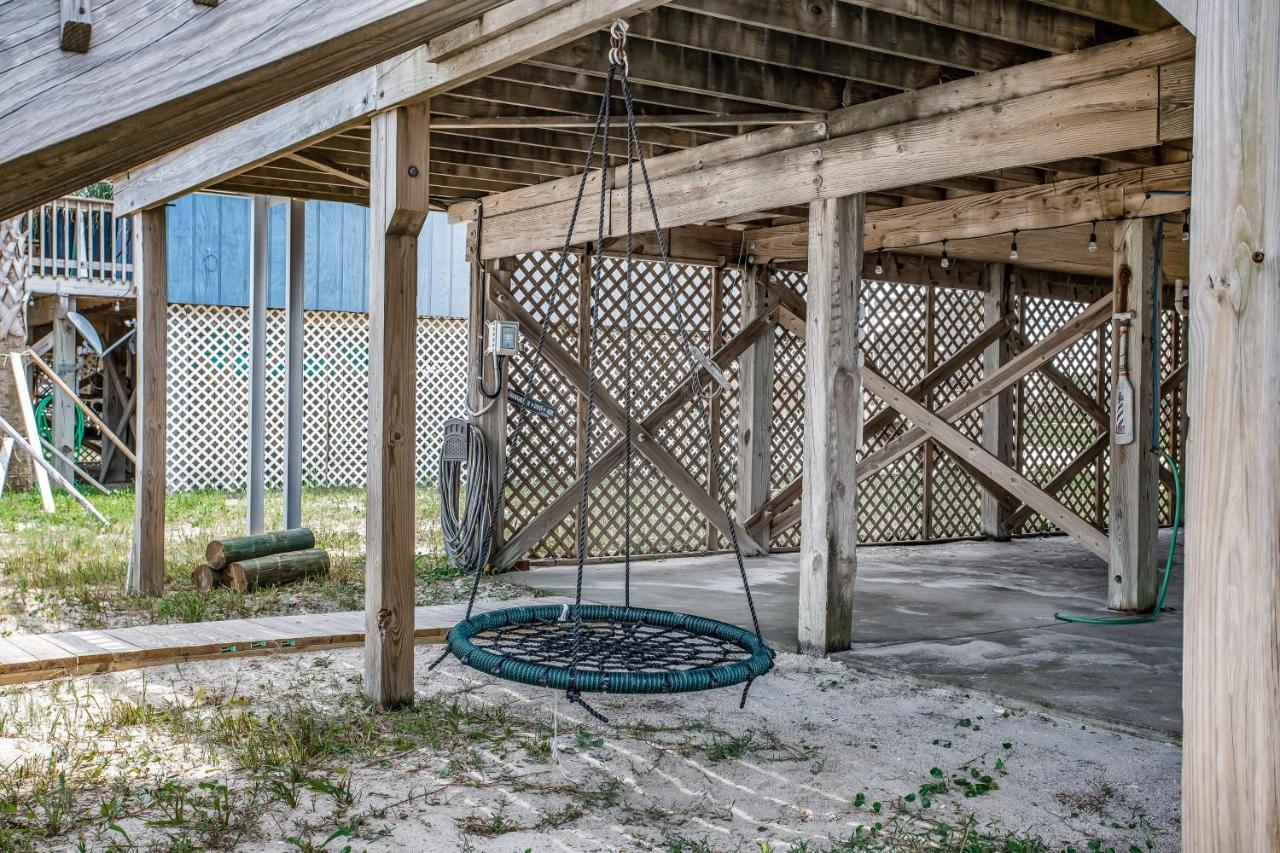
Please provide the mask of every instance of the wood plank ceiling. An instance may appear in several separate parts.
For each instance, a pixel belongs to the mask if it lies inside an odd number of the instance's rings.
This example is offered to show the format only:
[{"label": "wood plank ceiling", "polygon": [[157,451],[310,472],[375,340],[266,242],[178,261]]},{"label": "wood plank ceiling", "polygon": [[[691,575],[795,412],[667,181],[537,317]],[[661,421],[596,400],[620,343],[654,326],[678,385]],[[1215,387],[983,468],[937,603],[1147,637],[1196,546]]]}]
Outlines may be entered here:
[{"label": "wood plank ceiling", "polygon": [[[855,0],[671,0],[666,5],[632,19],[627,51],[638,112],[646,118],[639,131],[647,156],[657,156],[777,122],[818,120],[829,110],[1172,26],[1176,23],[1154,0]],[[432,99],[431,170],[433,201],[441,205],[568,176],[581,172],[607,67],[608,34],[599,32]],[[368,125],[353,128],[216,184],[214,190],[367,203],[369,167]],[[868,198],[868,209],[882,209],[1189,159],[1189,141],[1179,144],[900,187]],[[1110,275],[1110,254],[1086,252],[1088,226],[1022,242],[1020,264],[1072,274]],[[998,238],[952,243],[953,256],[1000,261],[1008,251]],[[795,222],[806,211],[788,208],[721,223],[737,227]],[[610,163],[620,163],[623,144],[614,127]],[[919,254],[938,254],[935,247],[921,247]],[[1080,243],[1079,256],[1066,245]]]}]

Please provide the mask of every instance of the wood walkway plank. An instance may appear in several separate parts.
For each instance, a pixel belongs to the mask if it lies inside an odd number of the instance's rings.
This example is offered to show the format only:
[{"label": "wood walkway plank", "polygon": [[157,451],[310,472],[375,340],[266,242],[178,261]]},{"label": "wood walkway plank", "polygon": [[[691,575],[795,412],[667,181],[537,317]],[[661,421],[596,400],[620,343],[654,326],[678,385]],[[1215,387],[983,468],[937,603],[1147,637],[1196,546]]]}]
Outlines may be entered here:
[{"label": "wood walkway plank", "polygon": [[[183,662],[360,645],[364,640],[364,615],[361,610],[326,613],[263,617],[24,635],[0,638],[0,685],[37,680],[66,675],[79,675]],[[441,643],[450,628],[466,615],[466,604],[415,607],[415,642]],[[568,603],[568,599],[548,597],[476,602],[475,613],[519,605]]]}]

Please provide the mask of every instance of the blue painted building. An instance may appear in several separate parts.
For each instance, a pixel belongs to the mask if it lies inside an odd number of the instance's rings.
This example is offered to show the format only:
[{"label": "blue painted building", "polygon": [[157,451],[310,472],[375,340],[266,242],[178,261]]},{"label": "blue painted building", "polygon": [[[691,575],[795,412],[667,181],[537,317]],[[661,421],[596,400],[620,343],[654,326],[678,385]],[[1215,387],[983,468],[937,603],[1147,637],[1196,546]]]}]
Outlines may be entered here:
[{"label": "blue painted building", "polygon": [[[250,265],[250,200],[243,197],[197,193],[175,201],[168,209],[169,299],[175,303],[248,306]],[[362,206],[322,201],[306,202],[305,309],[367,312],[368,245],[369,239],[368,209]],[[469,279],[465,251],[465,225],[450,225],[444,212],[430,213],[419,241],[418,313],[425,316],[466,316]],[[279,204],[270,209],[268,303],[270,307],[284,307],[285,207]]]}]

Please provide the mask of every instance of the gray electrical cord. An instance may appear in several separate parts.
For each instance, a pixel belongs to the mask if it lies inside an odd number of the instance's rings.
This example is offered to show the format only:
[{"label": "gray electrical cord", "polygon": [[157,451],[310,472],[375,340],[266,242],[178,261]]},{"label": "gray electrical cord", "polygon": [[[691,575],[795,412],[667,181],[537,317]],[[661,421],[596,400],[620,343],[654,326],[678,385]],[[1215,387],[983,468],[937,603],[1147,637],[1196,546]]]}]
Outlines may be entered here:
[{"label": "gray electrical cord", "polygon": [[[480,571],[488,560],[492,544],[493,484],[487,447],[483,434],[476,426],[462,419],[453,419],[446,421],[438,471],[438,481],[441,500],[441,521],[446,555],[454,566],[469,571]],[[466,475],[465,497],[462,496],[464,463]]]}]

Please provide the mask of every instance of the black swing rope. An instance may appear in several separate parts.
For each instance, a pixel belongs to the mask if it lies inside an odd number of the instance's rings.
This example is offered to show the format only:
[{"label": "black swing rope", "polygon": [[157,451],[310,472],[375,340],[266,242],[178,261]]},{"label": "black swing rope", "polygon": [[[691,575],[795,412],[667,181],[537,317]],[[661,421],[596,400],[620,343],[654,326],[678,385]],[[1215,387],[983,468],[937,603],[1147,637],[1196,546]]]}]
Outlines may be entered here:
[{"label": "black swing rope", "polygon": [[[603,248],[608,197],[609,141],[614,83],[619,79],[625,108],[627,140],[625,293],[624,298],[624,606],[582,605],[582,595],[587,546],[596,404],[596,333],[599,323],[599,299],[590,298],[602,287],[603,266],[596,257],[590,271],[584,461],[578,505],[575,605],[515,608],[472,616],[486,555],[477,558],[465,619],[449,633],[449,647],[432,668],[451,652],[470,666],[513,680],[565,689],[568,697],[597,718],[606,719],[581,699],[582,690],[640,693],[704,689],[745,682],[740,704],[744,704],[752,680],[772,667],[773,652],[763,643],[722,467],[718,443],[712,433],[708,394],[700,377],[704,361],[694,346],[687,316],[673,278],[671,261],[639,139],[625,48],[627,25],[620,19],[612,25],[609,69],[557,268],[557,277],[563,280],[597,144],[601,147],[596,250]],[[634,176],[638,162],[661,254],[662,276],[675,316],[688,365],[690,390],[703,426],[725,520],[751,616],[753,633],[715,620],[631,607],[633,464],[633,394]],[[492,500],[487,541],[492,542],[513,456],[521,444],[530,413],[523,410],[513,420],[506,458]],[[559,318],[558,289],[554,289],[539,327],[528,376],[532,379],[543,374],[546,329]]]}]

